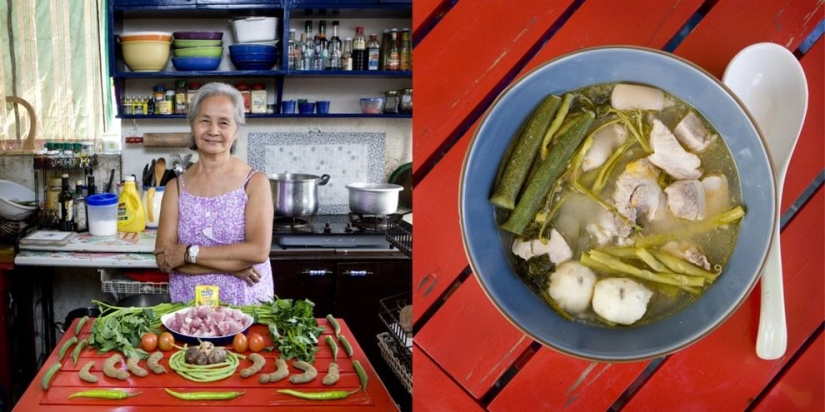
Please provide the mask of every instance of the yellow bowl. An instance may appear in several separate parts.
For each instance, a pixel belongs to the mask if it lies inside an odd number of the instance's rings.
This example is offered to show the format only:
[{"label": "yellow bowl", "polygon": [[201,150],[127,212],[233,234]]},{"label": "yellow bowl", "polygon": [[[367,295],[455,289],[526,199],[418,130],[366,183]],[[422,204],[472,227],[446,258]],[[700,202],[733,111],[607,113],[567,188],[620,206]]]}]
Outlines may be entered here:
[{"label": "yellow bowl", "polygon": [[166,32],[150,32],[128,32],[118,35],[118,38],[121,43],[127,42],[138,41],[162,41],[171,42],[173,37],[172,33]]},{"label": "yellow bowl", "polygon": [[121,44],[124,60],[129,69],[135,72],[146,72],[159,71],[163,70],[167,63],[170,55],[171,43],[167,41],[129,41]]}]

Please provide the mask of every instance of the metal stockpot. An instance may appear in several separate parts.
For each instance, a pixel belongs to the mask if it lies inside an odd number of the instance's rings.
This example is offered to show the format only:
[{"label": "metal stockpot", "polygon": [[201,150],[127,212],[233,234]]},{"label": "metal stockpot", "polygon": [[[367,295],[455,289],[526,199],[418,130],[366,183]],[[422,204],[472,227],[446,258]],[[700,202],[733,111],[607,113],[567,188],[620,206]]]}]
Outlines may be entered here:
[{"label": "metal stockpot", "polygon": [[272,190],[272,197],[276,216],[295,217],[308,216],[312,216],[316,214],[318,210],[318,196],[317,191],[319,186],[325,185],[329,180],[330,176],[326,174],[320,176],[305,174],[288,174],[270,174],[269,178]]},{"label": "metal stockpot", "polygon": [[387,215],[396,212],[398,206],[399,192],[403,190],[403,186],[387,183],[353,183],[345,185],[349,192],[349,204],[350,210],[354,213],[370,215]]}]

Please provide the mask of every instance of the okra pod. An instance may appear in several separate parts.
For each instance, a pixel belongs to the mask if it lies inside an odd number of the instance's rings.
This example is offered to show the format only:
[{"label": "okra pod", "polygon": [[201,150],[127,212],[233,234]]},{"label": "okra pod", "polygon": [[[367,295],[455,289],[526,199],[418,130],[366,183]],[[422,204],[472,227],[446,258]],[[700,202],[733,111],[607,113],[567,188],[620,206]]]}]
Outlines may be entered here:
[{"label": "okra pod", "polygon": [[79,355],[82,350],[88,343],[88,341],[84,339],[85,340],[80,340],[78,344],[74,348],[72,357],[73,359],[73,365],[76,365]]},{"label": "okra pod", "polygon": [[327,320],[332,327],[335,335],[336,337],[340,336],[341,330],[340,324],[338,322],[330,313],[326,317]]},{"label": "okra pod", "polygon": [[327,343],[331,350],[333,355],[333,362],[337,362],[338,351],[339,349],[337,344],[330,334],[325,337],[326,344]]},{"label": "okra pod", "polygon": [[516,205],[516,199],[525,181],[542,143],[544,136],[560,105],[562,99],[557,95],[551,94],[542,101],[534,111],[514,144],[512,151],[508,159],[502,159],[507,165],[498,181],[490,201],[494,206],[508,210],[513,210]]},{"label": "okra pod", "polygon": [[74,344],[78,342],[78,338],[75,336],[73,336],[62,345],[59,351],[59,360],[62,360],[69,348]]},{"label": "okra pod", "polygon": [[89,317],[84,315],[76,325],[75,328],[75,336],[79,336],[80,333],[82,329],[89,319]]},{"label": "okra pod", "polygon": [[366,392],[367,385],[368,379],[366,372],[360,363],[356,358],[352,363],[355,370],[359,378],[361,385],[362,390]]},{"label": "okra pod", "polygon": [[49,389],[50,383],[57,371],[61,369],[62,365],[60,361],[58,361],[47,370],[43,377],[41,381],[41,388],[45,391]]},{"label": "okra pod", "polygon": [[586,134],[595,117],[594,112],[586,111],[576,121],[558,140],[551,150],[547,158],[542,161],[537,171],[526,187],[514,210],[501,227],[502,229],[520,236],[533,218],[550,189],[566,167],[574,153]]},{"label": "okra pod", "polygon": [[339,335],[338,338],[344,348],[344,349],[347,354],[350,358],[353,354],[353,350],[345,335]]}]

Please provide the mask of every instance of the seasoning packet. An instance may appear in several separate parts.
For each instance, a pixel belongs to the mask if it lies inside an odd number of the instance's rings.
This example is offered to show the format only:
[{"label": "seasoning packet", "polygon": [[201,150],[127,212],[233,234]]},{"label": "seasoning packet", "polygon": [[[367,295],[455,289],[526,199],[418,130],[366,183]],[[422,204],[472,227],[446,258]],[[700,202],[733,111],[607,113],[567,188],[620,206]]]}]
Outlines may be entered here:
[{"label": "seasoning packet", "polygon": [[197,285],[195,292],[195,306],[206,305],[212,307],[217,307],[219,304],[219,287],[215,285]]}]

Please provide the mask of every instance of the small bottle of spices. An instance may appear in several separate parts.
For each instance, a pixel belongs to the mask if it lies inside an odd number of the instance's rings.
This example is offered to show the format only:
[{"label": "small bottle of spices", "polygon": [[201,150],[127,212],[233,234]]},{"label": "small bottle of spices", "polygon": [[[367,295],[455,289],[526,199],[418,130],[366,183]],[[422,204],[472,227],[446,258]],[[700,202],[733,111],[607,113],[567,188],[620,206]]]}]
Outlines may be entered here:
[{"label": "small bottle of spices", "polygon": [[251,97],[251,113],[260,114],[265,114],[267,110],[266,106],[267,100],[267,92],[263,84],[254,84],[250,93]]},{"label": "small bottle of spices", "polygon": [[251,95],[248,84],[243,83],[239,83],[234,86],[240,93],[242,95],[244,103],[244,109],[245,113],[249,113],[251,109]]},{"label": "small bottle of spices", "polygon": [[162,104],[161,110],[161,114],[165,115],[169,115],[174,114],[174,110],[176,91],[173,89],[166,89],[164,101],[160,104]]},{"label": "small bottle of spices", "polygon": [[177,80],[176,83],[174,105],[174,114],[187,114],[187,95],[186,80]]},{"label": "small bottle of spices", "polygon": [[201,86],[199,82],[190,82],[188,85],[186,102],[187,106],[187,113],[190,107],[191,109],[191,104],[194,98],[200,87]]},{"label": "small bottle of spices", "polygon": [[384,113],[389,114],[399,114],[399,102],[400,102],[397,90],[390,90],[385,92],[386,102],[384,110]]},{"label": "small bottle of spices", "polygon": [[145,114],[153,114],[157,115],[161,114],[161,102],[163,102],[165,97],[165,87],[161,85],[153,86],[153,96],[154,110],[150,113]]},{"label": "small bottle of spices", "polygon": [[413,88],[403,89],[400,99],[399,108],[399,113],[412,114],[413,108]]}]

